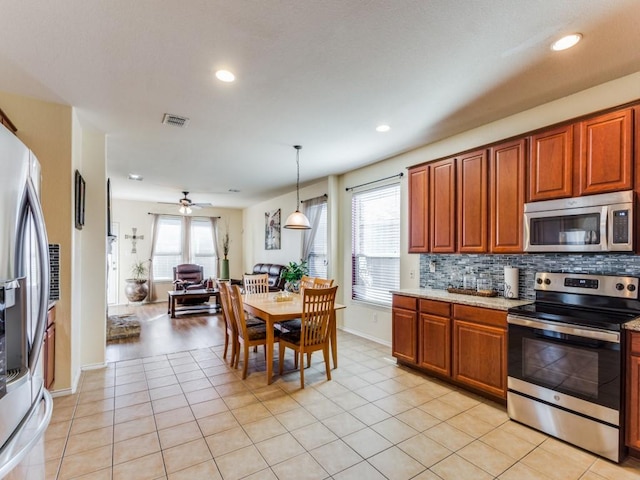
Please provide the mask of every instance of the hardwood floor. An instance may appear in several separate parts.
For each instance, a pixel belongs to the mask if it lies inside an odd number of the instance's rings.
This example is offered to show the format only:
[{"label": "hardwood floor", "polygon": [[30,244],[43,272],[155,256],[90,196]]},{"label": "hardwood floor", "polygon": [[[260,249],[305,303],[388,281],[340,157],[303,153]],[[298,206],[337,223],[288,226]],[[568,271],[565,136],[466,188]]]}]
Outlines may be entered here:
[{"label": "hardwood floor", "polygon": [[108,342],[106,348],[106,362],[113,362],[141,358],[220,345],[224,345],[224,321],[221,313],[202,315],[183,315],[173,319],[167,314],[167,302],[160,302],[151,304],[116,306],[109,306],[108,315],[117,315],[130,314],[135,315],[141,322],[141,332],[139,338],[117,340]]}]

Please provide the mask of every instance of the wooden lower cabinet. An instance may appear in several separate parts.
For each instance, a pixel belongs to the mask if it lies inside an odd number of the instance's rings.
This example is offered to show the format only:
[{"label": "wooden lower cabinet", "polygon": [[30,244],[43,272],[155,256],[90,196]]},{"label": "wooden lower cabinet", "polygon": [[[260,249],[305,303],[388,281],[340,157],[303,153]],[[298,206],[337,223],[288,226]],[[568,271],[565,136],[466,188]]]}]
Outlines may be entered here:
[{"label": "wooden lower cabinet", "polygon": [[419,350],[418,363],[420,367],[430,370],[443,375],[451,376],[451,332],[450,303],[421,299],[419,303],[420,305],[419,326],[418,330],[419,340]]},{"label": "wooden lower cabinet", "polygon": [[47,325],[44,336],[42,361],[43,361],[44,382],[45,388],[50,389],[54,382],[55,378],[55,315],[56,311],[55,306],[49,307],[47,318]]},{"label": "wooden lower cabinet", "polygon": [[418,360],[417,350],[418,346],[417,331],[417,299],[414,297],[409,297],[393,295],[392,322],[392,355],[402,361],[416,364]]},{"label": "wooden lower cabinet", "polygon": [[629,353],[627,356],[627,377],[626,410],[626,445],[634,448],[640,450],[640,332],[629,332],[628,337]]}]

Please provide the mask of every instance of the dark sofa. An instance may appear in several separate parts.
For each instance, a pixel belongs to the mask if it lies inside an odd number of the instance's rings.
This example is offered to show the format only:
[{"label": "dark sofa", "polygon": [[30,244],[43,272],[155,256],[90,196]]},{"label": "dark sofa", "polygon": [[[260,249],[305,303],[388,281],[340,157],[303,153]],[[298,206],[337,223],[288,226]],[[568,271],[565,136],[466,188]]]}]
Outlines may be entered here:
[{"label": "dark sofa", "polygon": [[284,265],[265,263],[258,263],[254,265],[252,273],[255,274],[268,274],[269,287],[270,291],[279,291],[284,289],[285,280],[281,276],[282,272],[286,267]]}]

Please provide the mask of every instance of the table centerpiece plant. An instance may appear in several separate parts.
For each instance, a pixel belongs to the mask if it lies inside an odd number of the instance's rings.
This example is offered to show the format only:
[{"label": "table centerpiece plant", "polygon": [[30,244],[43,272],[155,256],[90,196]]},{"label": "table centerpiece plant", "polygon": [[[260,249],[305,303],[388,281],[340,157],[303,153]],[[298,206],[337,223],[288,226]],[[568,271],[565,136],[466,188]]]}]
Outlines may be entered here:
[{"label": "table centerpiece plant", "polygon": [[282,273],[282,277],[285,281],[285,290],[296,293],[299,292],[300,286],[300,281],[303,276],[308,274],[308,266],[306,260],[301,260],[299,263],[291,262],[283,269]]}]

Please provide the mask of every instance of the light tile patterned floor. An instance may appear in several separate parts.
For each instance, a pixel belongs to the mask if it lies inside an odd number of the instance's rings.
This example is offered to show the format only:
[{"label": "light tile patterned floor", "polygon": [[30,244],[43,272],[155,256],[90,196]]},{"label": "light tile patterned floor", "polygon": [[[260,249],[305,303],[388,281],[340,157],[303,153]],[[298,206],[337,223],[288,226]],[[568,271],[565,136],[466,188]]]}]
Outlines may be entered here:
[{"label": "light tile patterned floor", "polygon": [[[239,370],[229,369],[218,347],[113,363],[103,370],[83,372],[79,394],[56,398],[53,417],[42,447],[7,477],[11,480],[34,479],[214,479],[235,480],[240,478],[294,480],[333,478],[337,480],[403,479],[492,479],[623,480],[640,478],[640,462],[630,459],[619,466],[508,420],[504,407],[415,372],[394,365],[389,348],[340,331],[340,360],[331,382],[326,381],[320,354],[305,375],[307,388],[300,390],[298,372],[290,372],[266,387],[262,350],[251,354],[250,376],[242,382]],[[292,369],[292,356],[287,357],[286,368]]]}]

